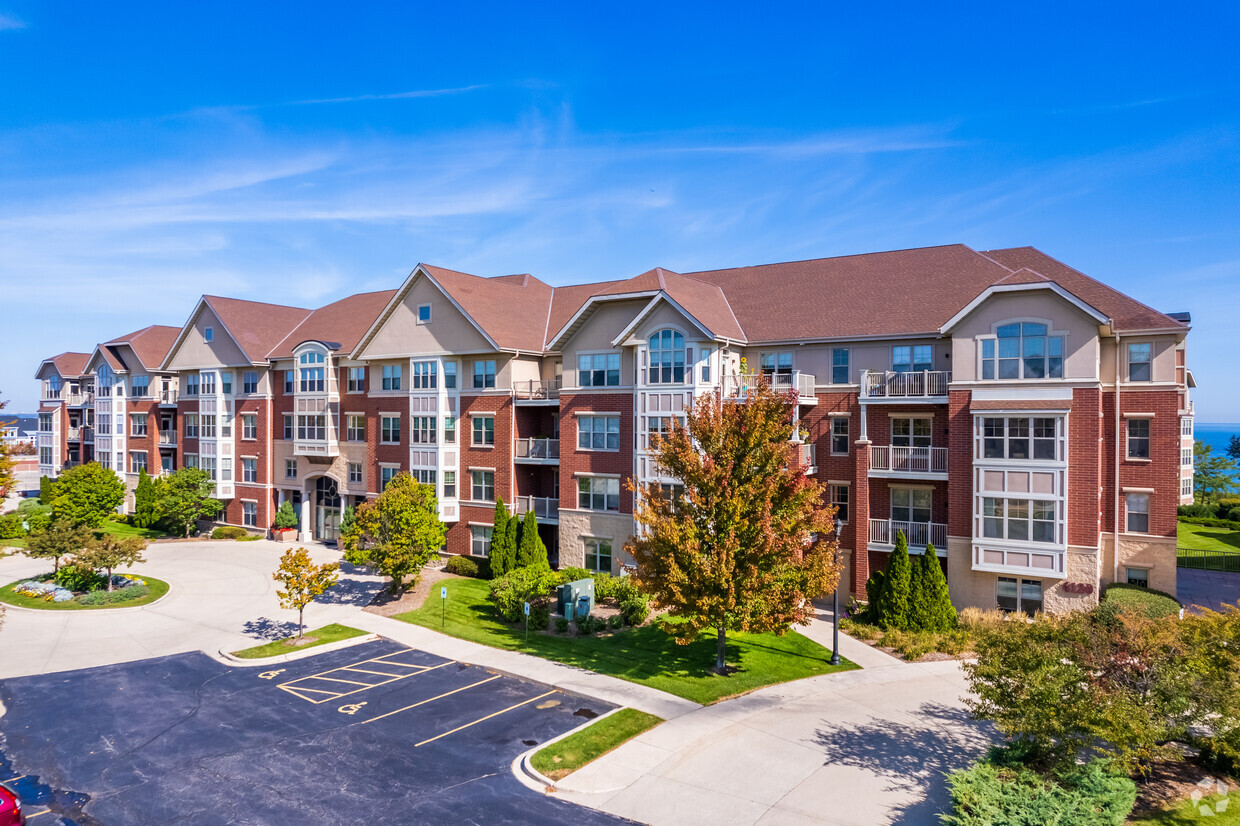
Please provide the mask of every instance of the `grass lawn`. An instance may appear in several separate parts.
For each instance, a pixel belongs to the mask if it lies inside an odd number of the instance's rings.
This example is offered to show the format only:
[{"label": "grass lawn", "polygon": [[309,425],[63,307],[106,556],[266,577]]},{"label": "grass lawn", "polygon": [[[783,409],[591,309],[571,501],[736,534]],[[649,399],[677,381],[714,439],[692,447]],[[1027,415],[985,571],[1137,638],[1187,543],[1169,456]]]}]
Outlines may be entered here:
[{"label": "grass lawn", "polygon": [[623,708],[617,712],[597,721],[585,728],[540,750],[532,756],[531,763],[536,770],[553,780],[558,780],[619,746],[630,739],[662,722],[662,718],[630,708]]},{"label": "grass lawn", "polygon": [[1180,522],[1177,526],[1177,556],[1184,560],[1185,567],[1200,568],[1215,570],[1240,572],[1240,532],[1226,528],[1214,528]]},{"label": "grass lawn", "polygon": [[11,583],[0,590],[0,601],[14,606],[53,611],[76,610],[106,610],[112,608],[133,607],[149,604],[166,594],[169,588],[168,583],[142,574],[134,574],[146,582],[149,591],[146,595],[128,602],[96,605],[87,605],[74,601],[58,602],[50,602],[43,599],[15,593],[13,589],[19,582],[28,581],[25,579]]},{"label": "grass lawn", "polygon": [[337,624],[330,624],[321,628],[304,632],[307,637],[315,637],[315,641],[296,646],[285,645],[291,637],[238,651],[232,652],[234,656],[247,659],[270,657],[292,653],[325,644],[364,635],[368,632]]},{"label": "grass lawn", "polygon": [[105,521],[98,532],[124,538],[137,536],[150,539],[164,538],[170,535],[165,532],[153,529],[141,528],[130,525],[119,523],[109,519]]},{"label": "grass lawn", "polygon": [[830,666],[830,651],[793,631],[781,637],[770,634],[728,634],[727,662],[739,670],[725,677],[710,672],[715,662],[716,636],[708,631],[690,646],[676,645],[672,637],[652,625],[599,636],[572,637],[531,633],[527,642],[521,629],[508,626],[495,616],[488,598],[490,582],[476,579],[449,579],[442,582],[448,589],[445,624],[441,627],[441,601],[433,595],[421,609],[397,615],[398,619],[481,644],[526,653],[655,688],[705,705],[765,686],[820,674],[857,668],[845,659],[840,666]]},{"label": "grass lawn", "polygon": [[12,550],[25,548],[27,541],[25,538],[16,538],[14,539],[6,539],[0,540],[0,549],[8,549]]},{"label": "grass lawn", "polygon": [[1211,826],[1240,826],[1240,791],[1233,791],[1228,797],[1226,809],[1221,812],[1217,812],[1217,805],[1222,799],[1214,796],[1203,798],[1202,805],[1206,805],[1213,810],[1210,814],[1203,814],[1190,798],[1172,808],[1133,819],[1131,823],[1152,824],[1160,824],[1164,826],[1193,826],[1197,824],[1211,824]]}]

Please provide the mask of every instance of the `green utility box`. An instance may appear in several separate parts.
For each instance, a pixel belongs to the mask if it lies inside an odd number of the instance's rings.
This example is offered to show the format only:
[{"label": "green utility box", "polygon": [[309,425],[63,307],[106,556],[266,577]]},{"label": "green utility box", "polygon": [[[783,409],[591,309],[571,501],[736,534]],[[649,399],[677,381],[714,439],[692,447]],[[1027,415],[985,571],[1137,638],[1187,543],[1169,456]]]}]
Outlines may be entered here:
[{"label": "green utility box", "polygon": [[577,617],[588,615],[594,606],[594,579],[583,579],[564,584],[559,587],[557,593],[557,610],[567,619],[572,620]]}]

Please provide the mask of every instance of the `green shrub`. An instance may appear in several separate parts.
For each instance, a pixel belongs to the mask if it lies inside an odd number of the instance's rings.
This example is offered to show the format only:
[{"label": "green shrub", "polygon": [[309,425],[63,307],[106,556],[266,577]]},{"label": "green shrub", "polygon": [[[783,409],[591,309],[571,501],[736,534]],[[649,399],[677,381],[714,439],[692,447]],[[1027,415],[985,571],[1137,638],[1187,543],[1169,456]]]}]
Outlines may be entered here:
[{"label": "green shrub", "polygon": [[492,581],[490,592],[490,599],[499,615],[507,622],[514,623],[522,621],[524,614],[524,603],[549,594],[555,585],[556,575],[549,568],[535,565],[516,569]]},{"label": "green shrub", "polygon": [[1203,504],[1194,504],[1192,505],[1182,505],[1177,507],[1177,515],[1182,518],[1186,517],[1191,518],[1215,518],[1216,509],[1211,506]]},{"label": "green shrub", "polygon": [[131,525],[131,517],[127,514],[115,514],[110,517],[111,521],[118,524],[127,525]]},{"label": "green shrub", "polygon": [[88,567],[75,562],[71,562],[60,567],[55,574],[54,579],[55,583],[73,592],[88,592],[106,587],[106,578]]},{"label": "green shrub", "polygon": [[1176,598],[1164,592],[1125,583],[1112,583],[1104,590],[1101,605],[1112,604],[1119,610],[1133,610],[1144,614],[1152,619],[1178,615],[1182,605]]},{"label": "green shrub", "polygon": [[841,630],[853,638],[865,641],[870,641],[877,640],[883,636],[882,630],[872,624],[855,619],[841,618],[840,625]]},{"label": "green shrub", "polygon": [[548,600],[538,600],[536,601],[531,601],[531,605],[529,617],[529,627],[541,631],[546,629],[550,621],[551,613],[551,609]]},{"label": "green shrub", "polygon": [[591,614],[580,618],[576,621],[579,634],[584,635],[592,635],[606,629],[606,622],[601,618]]},{"label": "green shrub", "polygon": [[449,573],[466,577],[477,578],[479,574],[478,564],[468,556],[458,554],[450,557],[445,565],[444,570]]},{"label": "green shrub", "polygon": [[80,602],[87,605],[112,604],[130,601],[145,596],[149,593],[149,588],[144,585],[133,585],[110,592],[105,590],[95,590],[81,597]]},{"label": "green shrub", "polygon": [[560,616],[555,618],[555,629],[557,633],[564,634],[568,633],[570,626],[570,621],[564,617]]},{"label": "green shrub", "polygon": [[[577,567],[560,568],[556,573],[556,584],[559,585],[581,580],[594,578],[594,573],[586,569]],[[596,600],[600,598],[597,591],[598,585],[596,579]]]},{"label": "green shrub", "polygon": [[28,533],[35,533],[45,530],[50,524],[52,509],[49,505],[43,505],[39,499],[25,499],[18,505],[17,512],[28,525]]},{"label": "green shrub", "polygon": [[629,625],[640,625],[647,619],[650,613],[650,596],[639,589],[632,582],[630,578],[626,577],[620,580],[615,589],[617,604],[624,622]]},{"label": "green shrub", "polygon": [[1233,507],[1226,512],[1226,519],[1229,521],[1240,523],[1240,507]]},{"label": "green shrub", "polygon": [[619,581],[619,578],[614,578],[608,573],[599,573],[594,575],[595,585],[595,599],[599,602],[615,598],[616,594],[616,585]]},{"label": "green shrub", "polygon": [[241,527],[235,526],[222,526],[212,530],[211,539],[230,539],[237,540],[248,536],[248,531]]},{"label": "green shrub", "polygon": [[273,521],[273,527],[276,529],[290,529],[299,527],[299,518],[297,514],[294,510],[290,500],[286,500],[280,504]]},{"label": "green shrub", "polygon": [[239,537],[237,541],[245,542],[252,541],[257,541],[263,538],[260,534],[250,534],[243,537]]},{"label": "green shrub", "polygon": [[1122,826],[1136,801],[1136,786],[1129,778],[1106,773],[1098,760],[1060,778],[1047,778],[1028,768],[999,766],[987,759],[969,769],[952,773],[948,778],[954,813],[941,816],[943,823],[952,826],[1029,826],[1033,824],[1060,824],[1076,826]]},{"label": "green shrub", "polygon": [[15,539],[20,538],[26,535],[26,531],[23,527],[23,518],[21,514],[15,513],[0,516],[0,539]]},{"label": "green shrub", "polygon": [[1221,528],[1225,528],[1233,530],[1240,530],[1240,521],[1233,521],[1228,519],[1208,518],[1180,517],[1178,521],[1189,524],[1206,527]]},{"label": "green shrub", "polygon": [[623,615],[617,614],[610,617],[607,622],[609,630],[617,630],[623,627],[625,622]]}]

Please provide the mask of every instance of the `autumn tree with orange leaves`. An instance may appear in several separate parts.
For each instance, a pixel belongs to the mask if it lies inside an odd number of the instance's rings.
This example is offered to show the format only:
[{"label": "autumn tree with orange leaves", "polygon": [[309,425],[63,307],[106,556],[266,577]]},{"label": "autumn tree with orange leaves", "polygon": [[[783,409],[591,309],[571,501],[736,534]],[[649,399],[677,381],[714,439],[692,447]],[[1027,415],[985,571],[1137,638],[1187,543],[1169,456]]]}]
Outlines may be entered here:
[{"label": "autumn tree with orange leaves", "polygon": [[703,630],[714,629],[717,636],[716,672],[726,673],[727,631],[786,633],[793,624],[807,624],[814,613],[810,600],[835,589],[839,576],[833,532],[834,508],[827,504],[824,486],[809,477],[793,462],[793,399],[775,393],[765,382],[741,400],[729,400],[704,394],[686,414],[688,420],[651,446],[659,473],[682,480],[684,494],[674,499],[655,484],[642,488],[631,485],[637,494],[635,517],[643,529],[626,547],[637,562],[636,583],[669,613],[662,626],[682,645],[694,641]]}]

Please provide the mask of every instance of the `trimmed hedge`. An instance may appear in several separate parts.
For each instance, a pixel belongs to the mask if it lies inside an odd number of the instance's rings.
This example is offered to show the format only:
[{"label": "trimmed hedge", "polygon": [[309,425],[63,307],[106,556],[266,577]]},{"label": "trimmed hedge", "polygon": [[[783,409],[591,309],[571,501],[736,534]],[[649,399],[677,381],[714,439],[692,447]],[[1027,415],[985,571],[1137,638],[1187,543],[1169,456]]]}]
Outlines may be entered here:
[{"label": "trimmed hedge", "polygon": [[954,812],[942,817],[942,822],[951,826],[1028,826],[1032,824],[1072,824],[1076,826],[1123,826],[1135,803],[1137,787],[1130,778],[1107,774],[1097,760],[1064,777],[1047,778],[1030,769],[1017,767],[1002,767],[984,759],[971,768],[949,774],[949,783]]},{"label": "trimmed hedge", "polygon": [[1102,597],[1102,602],[1115,604],[1119,609],[1130,609],[1143,613],[1151,619],[1177,615],[1183,606],[1175,597],[1164,592],[1126,583],[1112,583],[1105,588]]},{"label": "trimmed hedge", "polygon": [[247,537],[249,533],[246,529],[238,526],[222,526],[213,530],[211,534],[211,539],[226,539],[239,540]]},{"label": "trimmed hedge", "polygon": [[1233,530],[1240,530],[1240,521],[1234,521],[1230,519],[1208,518],[1189,517],[1181,516],[1177,521],[1187,524],[1217,528],[1225,528]]},{"label": "trimmed hedge", "polygon": [[474,578],[479,578],[479,568],[476,562],[468,556],[460,555],[455,555],[449,558],[444,568],[445,571],[452,574]]}]

